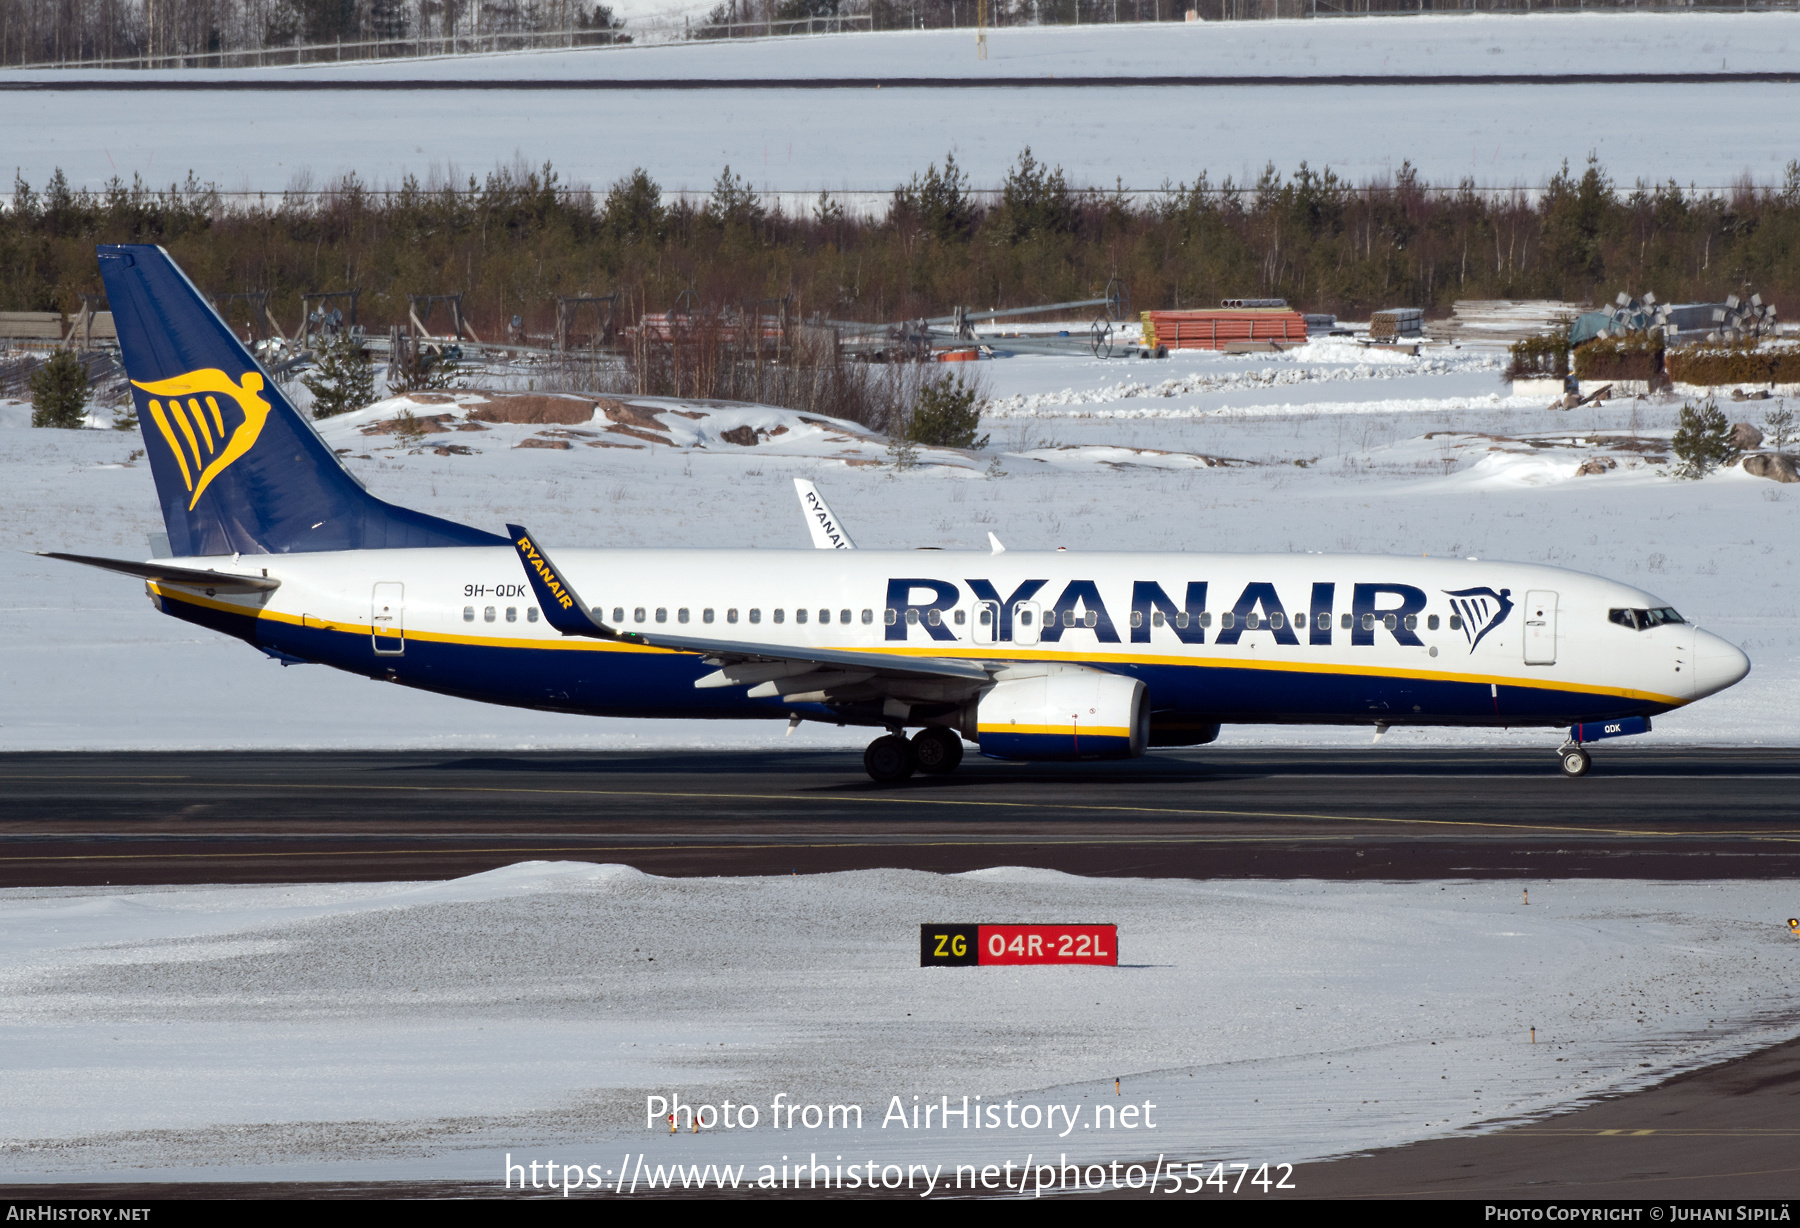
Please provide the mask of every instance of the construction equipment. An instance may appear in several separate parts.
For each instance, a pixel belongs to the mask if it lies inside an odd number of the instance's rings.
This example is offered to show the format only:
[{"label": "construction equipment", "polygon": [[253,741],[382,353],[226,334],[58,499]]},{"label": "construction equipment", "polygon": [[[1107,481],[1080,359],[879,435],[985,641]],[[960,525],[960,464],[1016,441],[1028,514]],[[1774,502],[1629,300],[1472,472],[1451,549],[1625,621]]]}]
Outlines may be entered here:
[{"label": "construction equipment", "polygon": [[[295,340],[298,348],[305,351],[314,333],[334,334],[341,328],[357,329],[357,306],[361,291],[354,289],[349,291],[329,292],[307,292],[301,295],[302,316]],[[343,320],[341,308],[331,307],[328,311],[324,305],[348,298],[350,308],[348,321]],[[311,306],[315,303],[322,304],[317,309]]]},{"label": "construction equipment", "polygon": [[[429,295],[408,295],[409,319],[421,338],[482,341],[467,323],[462,310],[463,293]],[[436,337],[427,326],[438,303],[446,304],[450,318],[451,332],[442,338]],[[418,309],[422,303],[424,307],[424,316],[420,315]]]}]

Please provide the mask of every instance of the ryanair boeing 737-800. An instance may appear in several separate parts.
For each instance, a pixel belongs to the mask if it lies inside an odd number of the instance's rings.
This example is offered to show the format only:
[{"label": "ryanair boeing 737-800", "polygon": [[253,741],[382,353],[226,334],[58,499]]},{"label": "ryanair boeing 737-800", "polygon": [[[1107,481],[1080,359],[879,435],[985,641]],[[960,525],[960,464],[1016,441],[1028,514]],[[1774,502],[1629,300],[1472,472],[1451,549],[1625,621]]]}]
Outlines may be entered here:
[{"label": "ryanair boeing 737-800", "polygon": [[[1596,576],[1530,564],[1374,556],[1024,552],[963,553],[864,550],[556,549],[515,525],[503,536],[382,502],[357,483],[160,247],[106,246],[99,258],[174,557],[145,563],[56,555],[141,577],[161,612],[238,637],[283,662],[310,662],[461,698],[562,712],[633,718],[754,718],[860,725],[883,731],[864,754],[867,772],[881,782],[956,768],[966,740],[988,756],[1028,760],[1110,759],[1211,742],[1225,723],[1568,727],[1560,763],[1572,777],[1588,771],[1587,742],[1649,730],[1651,718],[1733,685],[1749,671],[1747,656],[1646,592]],[[804,491],[821,545],[851,544],[814,492]]]}]

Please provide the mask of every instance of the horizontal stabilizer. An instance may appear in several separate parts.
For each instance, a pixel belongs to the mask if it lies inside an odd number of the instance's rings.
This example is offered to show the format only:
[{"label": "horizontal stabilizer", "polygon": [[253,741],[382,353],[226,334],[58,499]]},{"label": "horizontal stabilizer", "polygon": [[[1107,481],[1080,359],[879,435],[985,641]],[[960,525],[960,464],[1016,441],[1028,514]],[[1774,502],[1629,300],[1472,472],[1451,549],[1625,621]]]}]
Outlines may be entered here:
[{"label": "horizontal stabilizer", "polygon": [[253,576],[173,566],[160,562],[142,563],[55,552],[38,552],[40,556],[83,564],[138,577],[147,580],[228,593],[266,592],[279,588],[282,581],[264,576]]}]

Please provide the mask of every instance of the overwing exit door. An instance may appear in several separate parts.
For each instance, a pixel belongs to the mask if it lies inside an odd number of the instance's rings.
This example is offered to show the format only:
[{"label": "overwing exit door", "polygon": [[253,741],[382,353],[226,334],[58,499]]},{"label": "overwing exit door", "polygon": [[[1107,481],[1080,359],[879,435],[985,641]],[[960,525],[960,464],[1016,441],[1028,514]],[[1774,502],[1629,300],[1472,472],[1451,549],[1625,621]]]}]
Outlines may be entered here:
[{"label": "overwing exit door", "polygon": [[1525,607],[1524,636],[1524,663],[1528,665],[1554,665],[1556,658],[1557,592],[1544,590],[1528,591]]},{"label": "overwing exit door", "polygon": [[400,655],[404,653],[403,605],[404,585],[398,582],[382,582],[374,584],[372,598],[371,624],[373,651],[379,655]]}]

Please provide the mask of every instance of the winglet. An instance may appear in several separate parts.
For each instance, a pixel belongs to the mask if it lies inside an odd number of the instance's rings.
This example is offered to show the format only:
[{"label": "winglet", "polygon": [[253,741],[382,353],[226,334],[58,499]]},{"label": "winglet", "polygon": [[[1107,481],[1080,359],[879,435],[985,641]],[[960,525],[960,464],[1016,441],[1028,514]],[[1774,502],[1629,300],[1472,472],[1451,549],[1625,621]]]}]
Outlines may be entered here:
[{"label": "winglet", "polygon": [[529,581],[538,598],[547,623],[564,635],[579,635],[608,639],[621,639],[618,633],[597,621],[555,565],[522,526],[508,524],[507,528],[511,542],[522,562]]},{"label": "winglet", "polygon": [[991,547],[991,554],[1005,553],[1006,548],[992,531],[988,531],[988,537]]},{"label": "winglet", "polygon": [[794,484],[806,518],[814,547],[822,549],[854,549],[854,543],[810,480],[795,478]]}]

